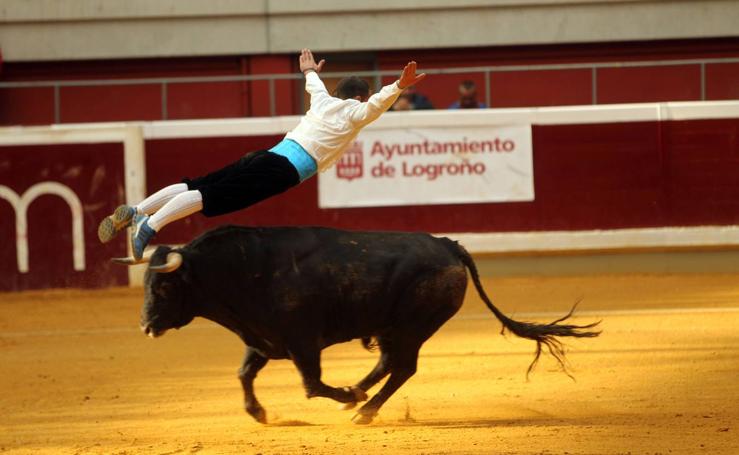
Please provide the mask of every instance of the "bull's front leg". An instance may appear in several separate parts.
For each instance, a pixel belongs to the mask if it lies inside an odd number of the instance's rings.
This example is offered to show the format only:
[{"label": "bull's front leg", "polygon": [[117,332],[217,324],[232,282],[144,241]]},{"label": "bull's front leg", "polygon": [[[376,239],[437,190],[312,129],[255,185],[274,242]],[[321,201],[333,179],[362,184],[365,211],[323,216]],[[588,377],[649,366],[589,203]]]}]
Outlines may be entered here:
[{"label": "bull's front leg", "polygon": [[367,394],[361,389],[357,387],[348,387],[338,388],[327,385],[321,381],[320,350],[317,348],[313,348],[298,344],[292,349],[288,349],[291,357],[302,377],[307,398],[319,397],[325,397],[330,398],[341,403],[353,403],[367,400]]},{"label": "bull's front leg", "polygon": [[241,381],[244,393],[244,400],[245,410],[256,420],[261,423],[266,423],[266,412],[255,396],[253,388],[253,383],[258,373],[267,363],[268,359],[255,351],[254,349],[247,347],[246,354],[242,366],[239,370],[239,377]]}]

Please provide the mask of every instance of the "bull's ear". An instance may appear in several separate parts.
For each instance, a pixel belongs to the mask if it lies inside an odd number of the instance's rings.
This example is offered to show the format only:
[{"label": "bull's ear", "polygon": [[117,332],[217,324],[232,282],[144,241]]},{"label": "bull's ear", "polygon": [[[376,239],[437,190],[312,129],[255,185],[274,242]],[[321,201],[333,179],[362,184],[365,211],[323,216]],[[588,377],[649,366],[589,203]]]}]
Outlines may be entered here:
[{"label": "bull's ear", "polygon": [[183,282],[186,283],[191,283],[192,281],[192,275],[189,267],[186,261],[185,261],[178,271]]}]

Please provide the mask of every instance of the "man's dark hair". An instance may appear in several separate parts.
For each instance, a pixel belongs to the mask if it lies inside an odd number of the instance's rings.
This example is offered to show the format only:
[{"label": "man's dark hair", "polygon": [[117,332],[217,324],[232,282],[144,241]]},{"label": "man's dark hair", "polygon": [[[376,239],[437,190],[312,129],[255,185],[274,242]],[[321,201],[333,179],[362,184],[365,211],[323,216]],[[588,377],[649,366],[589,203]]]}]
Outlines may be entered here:
[{"label": "man's dark hair", "polygon": [[465,89],[466,90],[475,89],[476,87],[475,83],[471,80],[465,80],[460,83],[460,87]]},{"label": "man's dark hair", "polygon": [[341,99],[350,99],[359,96],[363,98],[369,97],[369,84],[364,80],[356,76],[350,76],[340,80],[334,92],[334,96]]}]

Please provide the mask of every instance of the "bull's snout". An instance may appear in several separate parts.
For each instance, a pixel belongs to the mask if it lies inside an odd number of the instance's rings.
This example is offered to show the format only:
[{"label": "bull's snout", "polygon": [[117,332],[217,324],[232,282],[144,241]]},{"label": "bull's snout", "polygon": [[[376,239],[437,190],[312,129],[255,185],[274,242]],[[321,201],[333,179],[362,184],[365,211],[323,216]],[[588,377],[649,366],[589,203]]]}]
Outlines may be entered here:
[{"label": "bull's snout", "polygon": [[143,333],[151,338],[155,338],[160,336],[166,331],[164,330],[158,330],[153,327],[149,324],[148,323],[146,324],[141,324],[141,326],[140,327]]}]

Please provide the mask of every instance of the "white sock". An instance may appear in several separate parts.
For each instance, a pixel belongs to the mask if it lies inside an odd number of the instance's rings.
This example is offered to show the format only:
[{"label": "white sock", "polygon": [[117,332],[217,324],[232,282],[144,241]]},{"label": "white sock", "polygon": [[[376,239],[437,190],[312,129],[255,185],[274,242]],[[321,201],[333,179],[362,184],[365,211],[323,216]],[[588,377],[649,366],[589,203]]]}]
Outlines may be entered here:
[{"label": "white sock", "polygon": [[202,196],[200,192],[196,190],[183,192],[172,198],[157,211],[148,219],[147,223],[154,231],[158,231],[166,225],[170,223],[200,211],[203,209]]},{"label": "white sock", "polygon": [[138,213],[150,215],[156,212],[172,199],[178,195],[188,191],[188,186],[184,183],[180,183],[176,184],[170,185],[160,190],[149,196],[141,202],[135,207]]}]

